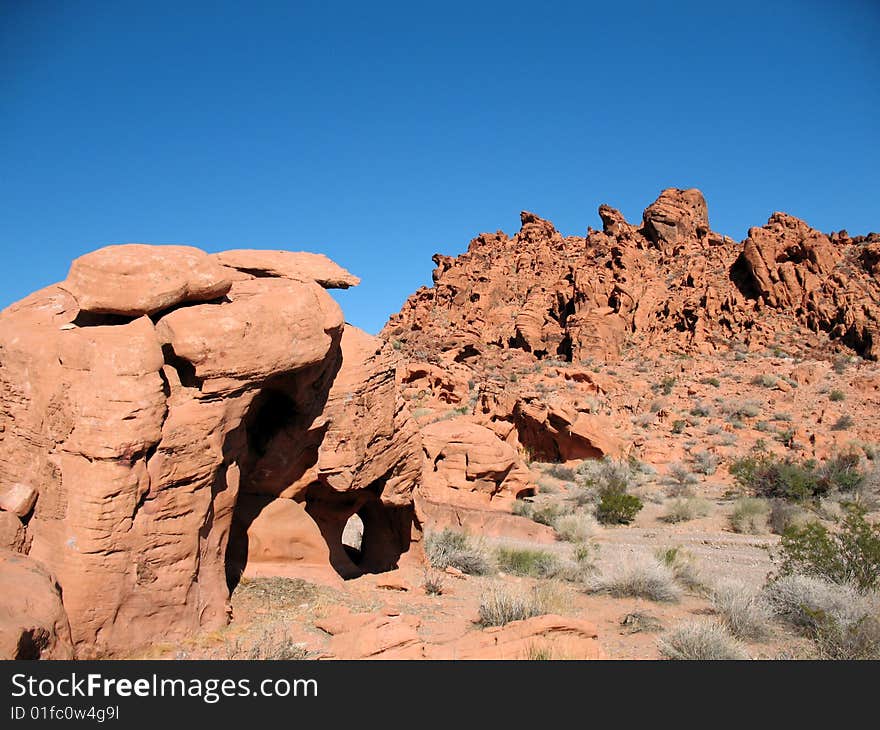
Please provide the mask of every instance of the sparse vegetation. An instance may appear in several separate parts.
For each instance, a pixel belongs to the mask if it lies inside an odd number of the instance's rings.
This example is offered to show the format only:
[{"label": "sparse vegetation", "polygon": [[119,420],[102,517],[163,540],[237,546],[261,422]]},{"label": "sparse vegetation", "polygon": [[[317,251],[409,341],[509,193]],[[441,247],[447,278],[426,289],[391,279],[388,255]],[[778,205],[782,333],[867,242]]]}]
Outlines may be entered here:
[{"label": "sparse vegetation", "polygon": [[596,519],[603,524],[630,524],[643,506],[642,502],[637,496],[618,492],[607,492],[602,495],[596,509]]},{"label": "sparse vegetation", "polygon": [[668,659],[679,660],[742,660],[750,658],[744,647],[721,625],[713,621],[685,621],[666,633],[658,643],[661,654]]},{"label": "sparse vegetation", "polygon": [[546,594],[535,588],[529,591],[517,590],[500,584],[496,584],[489,588],[481,597],[479,608],[479,621],[482,626],[502,626],[513,621],[522,620],[548,613],[548,602]]},{"label": "sparse vegetation", "polygon": [[578,512],[567,515],[564,515],[558,518],[554,524],[554,528],[561,539],[566,541],[575,543],[584,542],[595,534],[597,527],[596,520],[590,515],[583,512]]},{"label": "sparse vegetation", "polygon": [[440,571],[433,568],[425,570],[423,582],[423,587],[427,595],[431,595],[438,596],[443,594],[444,584],[444,574]]},{"label": "sparse vegetation", "polygon": [[835,584],[819,578],[796,574],[791,574],[776,579],[765,586],[764,593],[767,601],[777,616],[799,628],[814,641],[818,658],[829,659],[880,659],[880,601],[876,593],[861,593],[848,584]]},{"label": "sparse vegetation", "polygon": [[737,638],[747,640],[763,640],[768,636],[770,623],[773,613],[763,594],[751,590],[744,584],[734,581],[725,581],[715,586],[711,596],[712,605],[721,618],[724,626]]},{"label": "sparse vegetation", "polygon": [[547,475],[563,481],[574,481],[576,474],[573,468],[560,464],[552,464],[544,471]]},{"label": "sparse vegetation", "polygon": [[671,569],[677,582],[686,589],[693,591],[702,591],[705,587],[706,582],[701,570],[692,556],[680,548],[676,547],[668,547],[658,550],[655,554],[658,561],[663,565]]},{"label": "sparse vegetation", "polygon": [[835,431],[848,430],[854,425],[854,419],[848,414],[844,414],[837,419],[831,427],[831,430]]},{"label": "sparse vegetation", "polygon": [[844,401],[846,397],[843,391],[838,389],[832,389],[829,394],[829,400],[833,402],[840,402]]},{"label": "sparse vegetation", "polygon": [[492,567],[486,555],[485,548],[465,534],[447,528],[438,533],[427,533],[425,540],[425,549],[426,555],[432,567],[440,569],[451,567],[473,575],[484,575],[491,572]]},{"label": "sparse vegetation", "polygon": [[859,465],[859,457],[852,452],[833,457],[820,466],[813,460],[799,461],[789,458],[780,458],[760,449],[730,463],[729,471],[741,487],[759,496],[799,501],[823,495],[834,489],[853,490],[860,484],[864,477]]},{"label": "sparse vegetation", "polygon": [[692,497],[693,498],[677,498],[672,500],[667,506],[661,518],[664,521],[672,524],[689,521],[699,517],[705,516],[709,513],[710,507],[710,503],[704,499]]},{"label": "sparse vegetation", "polygon": [[669,465],[667,472],[666,479],[670,486],[669,491],[669,495],[678,497],[683,496],[689,496],[692,492],[692,486],[698,482],[697,477],[691,472],[687,466],[678,462]]},{"label": "sparse vegetation", "polygon": [[781,499],[774,499],[770,501],[770,508],[769,521],[771,531],[775,534],[781,535],[790,528],[802,526],[808,521],[813,518],[811,514],[798,505]]},{"label": "sparse vegetation", "polygon": [[676,582],[674,573],[670,567],[653,558],[644,556],[619,562],[604,574],[592,580],[588,587],[589,592],[606,593],[615,597],[636,597],[661,602],[674,602],[679,599],[681,592]]},{"label": "sparse vegetation", "polygon": [[711,475],[715,473],[720,463],[720,458],[712,452],[704,450],[692,453],[692,458],[695,470],[700,473],[706,475]]},{"label": "sparse vegetation", "polygon": [[504,572],[515,575],[539,578],[547,578],[555,576],[559,573],[559,562],[555,555],[544,550],[503,546],[497,548],[495,553],[498,569]]},{"label": "sparse vegetation", "polygon": [[766,374],[760,374],[754,376],[750,382],[753,385],[769,388],[771,388],[775,386],[777,382],[777,378],[775,376]]},{"label": "sparse vegetation", "polygon": [[875,590],[880,582],[880,525],[873,525],[865,519],[865,509],[857,505],[849,505],[840,530],[832,532],[819,522],[809,522],[801,527],[793,527],[786,530],[782,537],[780,553],[778,557],[780,575],[799,574],[821,578],[833,583],[850,584],[863,591]]},{"label": "sparse vegetation", "polygon": [[231,660],[288,661],[309,659],[312,655],[304,643],[295,641],[287,635],[285,628],[281,625],[272,625],[263,628],[262,632],[256,636],[240,636],[225,642],[224,651],[226,659]]},{"label": "sparse vegetation", "polygon": [[736,501],[730,520],[732,529],[736,532],[750,534],[760,534],[766,532],[769,513],[770,509],[767,501],[760,498],[743,497]]}]

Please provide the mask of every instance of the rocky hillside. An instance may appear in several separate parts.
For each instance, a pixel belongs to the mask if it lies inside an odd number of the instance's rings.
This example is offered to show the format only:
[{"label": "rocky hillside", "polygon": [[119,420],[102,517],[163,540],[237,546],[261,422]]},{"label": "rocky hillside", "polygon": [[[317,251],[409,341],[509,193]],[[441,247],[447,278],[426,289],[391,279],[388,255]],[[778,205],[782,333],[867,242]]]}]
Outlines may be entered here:
[{"label": "rocky hillside", "polygon": [[764,226],[752,228],[742,244],[711,229],[706,203],[699,190],[666,189],[644,212],[640,225],[629,224],[620,212],[604,204],[599,210],[603,230],[588,229],[586,237],[564,237],[548,222],[529,212],[521,213],[522,228],[511,238],[501,232],[483,234],[472,240],[466,253],[456,258],[435,254],[434,287],[417,290],[382,331],[412,358],[429,360],[449,351],[461,362],[494,348],[523,350],[536,357],[578,362],[590,358],[613,363],[626,348],[710,352],[727,350],[734,341],[755,347],[773,341],[777,332],[794,333],[800,350],[848,347],[861,356],[876,360],[880,352],[880,234],[852,238],[844,231],[825,235],[789,214],[775,212]]}]

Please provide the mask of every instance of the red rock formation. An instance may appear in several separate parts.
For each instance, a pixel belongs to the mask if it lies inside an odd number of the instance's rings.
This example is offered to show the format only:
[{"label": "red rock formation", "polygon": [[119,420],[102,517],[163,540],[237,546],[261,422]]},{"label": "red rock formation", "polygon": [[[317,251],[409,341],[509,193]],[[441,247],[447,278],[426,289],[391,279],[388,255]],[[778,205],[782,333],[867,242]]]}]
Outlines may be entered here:
[{"label": "red rock formation", "polygon": [[[30,296],[0,313],[0,506],[3,543],[48,566],[58,579],[78,656],[116,650],[221,625],[228,620],[229,581],[234,585],[247,558],[301,560],[349,575],[392,567],[409,544],[413,522],[412,491],[420,470],[420,455],[406,410],[396,395],[393,365],[381,342],[344,325],[340,309],[320,284],[350,286],[358,280],[322,256],[240,251],[214,257],[192,248],[129,245],[105,248],[74,261],[68,280]],[[360,513],[365,526],[363,551],[354,560],[344,552],[340,537],[348,515]],[[255,524],[252,547],[247,540],[249,524]]]},{"label": "red rock formation", "polygon": [[61,599],[59,587],[54,576],[37,562],[17,552],[0,551],[0,657],[12,659],[73,659],[73,652],[68,621]]},{"label": "red rock formation", "polygon": [[466,253],[456,258],[435,255],[434,287],[417,291],[383,329],[384,337],[398,342],[403,351],[425,361],[447,352],[461,361],[494,348],[504,350],[519,349],[543,359],[615,361],[624,345],[710,350],[722,347],[730,337],[747,336],[769,313],[790,325],[797,321],[816,331],[825,331],[868,358],[877,357],[878,290],[876,282],[877,234],[857,239],[835,233],[835,241],[792,216],[775,213],[764,228],[753,228],[743,245],[710,230],[706,202],[698,190],[667,189],[645,210],[640,228],[628,223],[620,212],[604,204],[599,210],[603,231],[588,230],[587,237],[562,237],[549,222],[524,211],[521,230],[511,239],[500,231],[473,239]]}]

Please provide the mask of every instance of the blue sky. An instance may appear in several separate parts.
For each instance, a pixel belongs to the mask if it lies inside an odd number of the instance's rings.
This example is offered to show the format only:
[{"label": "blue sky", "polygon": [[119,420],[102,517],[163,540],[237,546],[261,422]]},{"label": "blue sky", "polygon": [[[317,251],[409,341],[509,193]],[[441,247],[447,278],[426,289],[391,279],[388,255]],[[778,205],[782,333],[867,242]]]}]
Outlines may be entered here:
[{"label": "blue sky", "polygon": [[785,210],[824,230],[880,231],[880,4],[875,0],[692,2],[455,2],[434,3],[224,2],[0,0],[0,307],[65,276],[70,259],[102,245],[121,242],[186,243],[214,251],[236,246],[322,251],[364,279],[361,287],[337,294],[349,321],[374,333],[418,286],[430,283],[432,253],[458,254],[479,231],[517,231],[521,208],[549,218],[567,235],[600,225],[596,207],[606,201],[635,221],[663,187],[701,187],[708,200],[712,228],[740,239],[775,210]]}]

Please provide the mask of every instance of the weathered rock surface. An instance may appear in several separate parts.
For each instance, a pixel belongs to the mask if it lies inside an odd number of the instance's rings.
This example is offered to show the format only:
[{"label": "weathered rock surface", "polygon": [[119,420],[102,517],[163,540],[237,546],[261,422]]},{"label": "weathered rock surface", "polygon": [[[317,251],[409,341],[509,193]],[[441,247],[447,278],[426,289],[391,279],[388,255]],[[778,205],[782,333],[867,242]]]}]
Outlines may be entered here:
[{"label": "weathered rock surface", "polygon": [[231,283],[222,267],[203,251],[190,246],[152,246],[144,244],[125,244],[105,247],[76,259],[72,264],[67,278],[62,287],[73,295],[81,312],[88,313],[111,314],[134,317],[154,313],[185,302],[211,300],[226,295]]},{"label": "weathered rock surface", "polygon": [[326,288],[347,288],[360,284],[360,279],[354,276],[324,255],[306,252],[255,250],[228,250],[215,254],[216,260],[224,266],[245,274],[260,277],[274,277],[303,282],[316,282]]},{"label": "weathered rock surface", "polygon": [[[323,287],[357,280],[323,256],[235,251],[226,264],[194,248],[135,245],[108,247],[76,260],[66,281],[36,293],[0,313],[0,505],[3,542],[44,563],[57,576],[78,656],[109,652],[222,625],[228,620],[228,591],[245,568],[249,550],[255,560],[324,561],[326,569],[348,574],[391,568],[409,543],[414,525],[412,494],[421,466],[416,433],[395,387],[393,362],[381,342],[344,325],[341,311]],[[357,512],[366,524],[362,552],[350,556],[340,542],[346,519]],[[247,528],[255,524],[250,549]]]},{"label": "weathered rock surface", "polygon": [[824,331],[867,357],[876,359],[878,306],[876,233],[864,238],[849,238],[844,232],[827,236],[788,214],[775,213],[764,228],[753,228],[743,245],[711,230],[705,201],[700,191],[670,188],[644,211],[641,227],[628,223],[620,212],[604,204],[599,210],[603,230],[589,229],[586,237],[562,236],[549,221],[523,211],[521,230],[511,238],[500,232],[478,235],[460,257],[435,256],[434,287],[419,289],[389,321],[382,334],[401,343],[403,351],[432,362],[443,352],[463,360],[469,349],[483,355],[490,350],[524,350],[538,359],[615,361],[625,344],[712,351],[723,346],[731,336],[762,335],[770,317]]},{"label": "weathered rock surface", "polygon": [[508,660],[526,659],[537,650],[555,657],[569,659],[604,659],[595,626],[585,620],[555,615],[544,615],[509,623],[504,626],[473,630],[451,641],[429,641],[420,636],[421,620],[415,616],[390,612],[379,614],[358,614],[340,609],[316,623],[317,627],[331,636],[329,658],[365,659]]},{"label": "weathered rock surface", "polygon": [[10,659],[73,659],[73,649],[67,617],[62,602],[58,584],[54,576],[37,562],[22,554],[0,549],[0,653],[0,657]]}]

